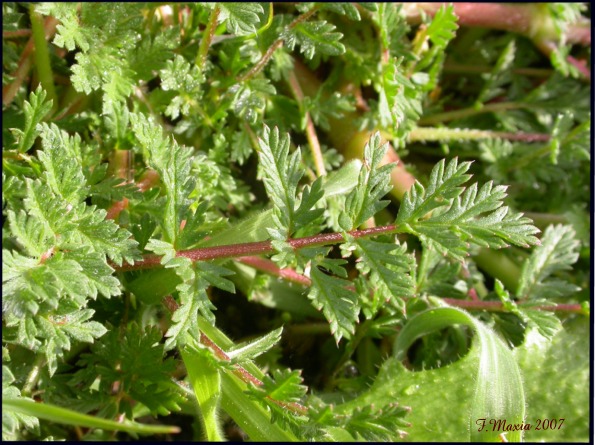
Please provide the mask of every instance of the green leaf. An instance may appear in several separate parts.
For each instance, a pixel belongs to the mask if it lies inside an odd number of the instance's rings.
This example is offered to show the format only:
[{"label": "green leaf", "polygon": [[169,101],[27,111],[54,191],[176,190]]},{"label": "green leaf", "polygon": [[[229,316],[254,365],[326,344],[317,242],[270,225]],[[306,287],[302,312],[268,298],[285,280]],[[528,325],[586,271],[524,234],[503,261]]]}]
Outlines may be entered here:
[{"label": "green leaf", "polygon": [[144,329],[134,322],[128,325],[125,330],[113,329],[91,347],[91,353],[82,354],[78,364],[81,368],[77,375],[81,385],[89,391],[95,381],[99,376],[102,391],[109,391],[116,381],[122,390],[129,396],[121,402],[121,409],[131,417],[133,403],[139,402],[146,406],[152,414],[167,415],[180,409],[179,405],[183,398],[178,391],[176,385],[171,379],[171,374],[176,366],[172,357],[165,358],[165,346],[161,343],[162,333],[158,328],[149,326]]},{"label": "green leaf", "polygon": [[448,44],[455,36],[455,32],[458,28],[457,22],[458,18],[454,11],[454,5],[442,5],[436,13],[427,29],[427,35],[433,44],[441,48],[445,48]]},{"label": "green leaf", "polygon": [[29,101],[24,101],[23,108],[25,116],[25,124],[23,130],[15,128],[11,130],[15,138],[15,148],[21,153],[27,152],[32,146],[40,131],[37,126],[50,111],[53,103],[52,100],[46,101],[47,93],[39,85],[35,92],[31,92],[29,96]]},{"label": "green leaf", "polygon": [[21,210],[16,214],[11,210],[8,210],[7,213],[9,226],[12,234],[18,242],[30,256],[39,257],[53,246],[55,242],[54,234],[36,218],[29,217],[25,211]]},{"label": "green leaf", "polygon": [[73,236],[73,241],[74,245],[80,245],[81,242],[88,244],[94,251],[107,256],[119,266],[125,260],[133,265],[135,259],[136,260],[141,258],[137,248],[138,242],[131,237],[131,233],[120,227],[112,220],[106,219],[107,212],[102,209],[97,209],[96,206],[88,206],[83,203],[81,203],[76,210],[77,217],[76,222],[78,225],[77,229]]},{"label": "green leaf", "polygon": [[577,261],[579,256],[578,251],[580,244],[575,237],[575,232],[571,226],[558,225],[548,226],[541,239],[541,245],[535,248],[530,258],[523,263],[523,267],[517,291],[519,297],[525,299],[547,299],[565,297],[581,289],[575,285],[554,276],[560,272],[571,270],[571,266]]},{"label": "green leaf", "polygon": [[175,267],[175,271],[182,281],[176,288],[179,292],[180,298],[180,306],[172,316],[172,325],[166,333],[166,346],[169,350],[177,341],[180,345],[186,343],[185,335],[188,331],[193,336],[197,335],[197,312],[212,323],[216,322],[212,310],[217,309],[211,302],[206,292],[209,285],[213,285],[231,293],[235,293],[235,287],[233,283],[224,277],[234,273],[230,270],[210,262],[192,262],[186,258],[178,257],[167,262],[165,267]]},{"label": "green leaf", "polygon": [[227,354],[234,363],[241,363],[248,360],[252,360],[257,357],[266,352],[280,341],[283,330],[282,327],[254,340],[236,345],[227,352]]},{"label": "green leaf", "polygon": [[15,382],[15,378],[9,367],[3,364],[2,369],[2,439],[14,441],[18,439],[23,427],[29,430],[39,427],[39,423],[37,417],[26,414],[12,409],[4,404],[4,400],[26,400],[35,403],[32,399],[21,397],[21,391],[11,383]]},{"label": "green leaf", "polygon": [[402,60],[394,59],[382,65],[382,75],[379,83],[375,85],[379,95],[378,109],[380,116],[380,122],[383,127],[388,128],[394,127],[398,132],[398,136],[403,138],[422,114],[421,96],[421,89],[414,84],[401,70],[401,66]]},{"label": "green leaf", "polygon": [[[590,434],[590,402],[591,398],[589,389],[592,381],[590,370],[590,360],[588,351],[592,350],[589,333],[593,327],[587,317],[577,317],[565,320],[563,329],[557,332],[551,341],[545,341],[543,337],[534,330],[526,334],[525,341],[521,346],[515,349],[514,353],[523,375],[526,401],[526,421],[531,424],[531,429],[525,432],[524,440],[528,442],[546,441],[551,442],[587,442]],[[542,424],[538,430],[537,419],[541,421],[555,419],[556,423],[547,428]],[[550,384],[548,392],[543,390]],[[550,386],[553,380],[557,385]]]},{"label": "green leaf", "polygon": [[406,437],[406,433],[402,431],[395,431],[396,424],[400,426],[404,423],[401,419],[410,411],[400,406],[396,402],[379,408],[375,405],[370,405],[354,409],[348,416],[348,420],[343,427],[347,431],[353,435],[358,441],[371,441],[380,442],[393,441]]},{"label": "green leaf", "polygon": [[349,338],[354,333],[355,325],[358,321],[359,308],[357,303],[358,299],[356,293],[348,288],[351,284],[348,280],[328,275],[321,271],[317,266],[313,266],[311,272],[312,286],[308,296],[312,303],[318,310],[322,310],[326,318],[330,325],[330,329],[337,343],[344,337]]},{"label": "green leaf", "polygon": [[390,179],[390,173],[395,164],[380,165],[388,148],[388,143],[381,145],[381,136],[377,131],[370,139],[364,149],[364,162],[359,174],[357,186],[347,195],[345,203],[345,214],[342,220],[342,226],[344,230],[348,231],[360,226],[379,211],[388,205],[389,200],[380,200],[391,190]]},{"label": "green leaf", "polygon": [[217,360],[211,351],[205,348],[191,347],[188,345],[180,349],[180,350],[193,390],[200,408],[201,417],[206,440],[211,441],[223,441],[224,437],[218,415],[218,409],[221,392],[221,378],[220,374],[222,371],[218,365]]},{"label": "green leaf", "polygon": [[222,391],[221,406],[248,435],[251,441],[265,441],[294,442],[299,440],[292,431],[282,427],[277,423],[272,423],[269,411],[262,405],[253,403],[253,400],[246,393],[247,385],[234,376],[227,372],[223,372],[221,376],[222,384]]},{"label": "green leaf", "polygon": [[462,260],[466,254],[468,242],[484,247],[497,248],[507,247],[509,243],[526,247],[540,242],[533,235],[540,231],[529,223],[532,221],[519,214],[512,213],[508,207],[503,207],[503,200],[506,195],[504,186],[493,186],[491,181],[483,185],[479,190],[476,182],[465,190],[459,186],[468,180],[470,175],[465,174],[471,164],[467,162],[458,164],[457,159],[452,159],[446,167],[444,159],[438,163],[432,171],[427,190],[418,181],[405,195],[396,222],[405,231],[419,236],[423,243],[434,247],[444,255],[448,255],[456,259]]},{"label": "green leaf", "polygon": [[[302,384],[303,380],[301,376],[301,371],[297,370],[283,369],[281,370],[272,370],[272,377],[265,376],[262,385],[252,387],[252,393],[258,395],[258,397],[266,400],[267,397],[278,401],[287,402],[300,402],[307,391],[307,387]],[[270,406],[277,405],[269,401]]]},{"label": "green leaf", "polygon": [[303,225],[315,220],[323,211],[319,210],[310,210],[323,195],[321,180],[316,181],[312,186],[304,189],[298,206],[297,201],[297,186],[304,172],[300,165],[301,153],[299,148],[290,155],[289,150],[290,141],[288,134],[281,134],[276,126],[272,131],[265,125],[263,136],[259,141],[260,150],[259,154],[260,164],[262,168],[264,185],[268,195],[274,206],[273,219],[278,231],[269,231],[275,240],[284,240],[296,230],[298,222]]},{"label": "green leaf", "polygon": [[407,252],[407,244],[387,243],[361,238],[352,241],[361,260],[356,265],[359,271],[366,275],[370,274],[368,280],[369,285],[379,293],[378,306],[387,303],[402,310],[404,306],[404,299],[413,297],[416,291],[415,278],[416,261],[413,255]]},{"label": "green leaf", "polygon": [[[511,352],[491,329],[467,313],[459,309],[443,307],[427,310],[413,317],[400,332],[394,345],[394,355],[397,360],[404,359],[409,348],[419,337],[455,324],[463,324],[473,328],[476,339],[469,358],[465,359],[469,365],[472,358],[477,370],[475,377],[474,393],[467,408],[467,425],[470,441],[497,441],[501,432],[490,429],[489,419],[503,419],[509,424],[522,424],[525,420],[525,404],[523,386],[519,369]],[[508,431],[506,438],[510,441],[522,441],[523,430],[519,431]],[[481,419],[485,419],[486,423],[482,429]],[[461,428],[463,425],[452,425],[453,428]]]},{"label": "green leaf", "polygon": [[165,188],[166,202],[161,223],[164,231],[164,240],[171,243],[176,247],[182,221],[189,217],[189,212],[192,201],[189,196],[194,189],[196,182],[191,173],[191,167],[190,158],[192,154],[190,149],[178,146],[175,140],[165,137],[161,128],[148,120],[144,114],[134,114],[130,117],[134,134],[148,155],[149,165],[157,171]]},{"label": "green leaf", "polygon": [[46,182],[52,191],[64,201],[71,205],[77,205],[83,200],[87,193],[86,181],[83,174],[80,153],[81,138],[78,134],[71,138],[65,131],[61,130],[54,124],[44,124],[40,125],[43,150],[37,154],[45,170],[45,176]]},{"label": "green leaf", "polygon": [[180,431],[179,427],[175,426],[146,425],[130,421],[115,421],[87,415],[68,409],[44,403],[38,403],[31,400],[7,398],[2,400],[3,408],[17,414],[43,419],[61,424],[72,425],[80,427],[94,428],[98,428],[110,431],[121,431],[140,434],[174,434]]},{"label": "green leaf", "polygon": [[338,32],[334,32],[335,26],[325,21],[306,21],[298,24],[285,35],[284,39],[289,49],[293,50],[296,45],[300,46],[300,51],[307,59],[311,59],[317,54],[331,56],[337,56],[345,53],[345,47],[340,41],[344,34]]},{"label": "green leaf", "polygon": [[345,15],[350,19],[358,22],[361,18],[358,10],[354,3],[336,3],[330,2],[328,3],[320,3],[321,9],[331,11],[341,15]]},{"label": "green leaf", "polygon": [[80,26],[79,18],[77,12],[78,8],[76,4],[60,3],[46,3],[48,4],[37,6],[36,11],[45,15],[51,15],[63,22],[56,27],[57,32],[53,42],[56,46],[65,48],[74,52],[76,45],[84,51],[89,50],[90,46],[88,34],[84,28]]},{"label": "green leaf", "polygon": [[239,35],[248,35],[256,32],[261,20],[258,14],[264,14],[264,9],[260,4],[256,3],[221,2],[216,5],[220,8],[219,20],[225,23],[228,30],[231,33]]}]

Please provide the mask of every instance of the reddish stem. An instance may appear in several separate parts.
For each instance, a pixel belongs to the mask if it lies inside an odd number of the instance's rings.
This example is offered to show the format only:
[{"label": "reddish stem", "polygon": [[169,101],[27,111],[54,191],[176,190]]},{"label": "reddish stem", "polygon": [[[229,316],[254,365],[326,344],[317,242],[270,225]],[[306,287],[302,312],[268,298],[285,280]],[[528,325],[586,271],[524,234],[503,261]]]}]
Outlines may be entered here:
[{"label": "reddish stem", "polygon": [[[183,251],[178,251],[176,256],[188,258],[194,261],[205,261],[226,258],[242,257],[247,255],[268,254],[273,254],[275,250],[272,246],[271,241],[262,241],[258,242],[253,242],[219,246],[207,247]],[[286,241],[293,249],[341,243],[345,240],[342,233],[327,233],[301,238],[294,238]],[[127,271],[154,268],[160,266],[161,257],[157,255],[149,254],[143,257],[143,260],[139,261],[134,264],[124,264],[120,266],[113,264],[110,265],[118,271]],[[348,232],[352,237],[358,238],[396,232],[397,228],[396,225],[388,225],[384,226],[359,230],[355,230]]]},{"label": "reddish stem", "polygon": [[[24,48],[19,61],[17,70],[13,73],[14,81],[3,88],[3,105],[6,106],[10,104],[13,100],[26,77],[32,65],[31,58],[32,51],[34,50],[34,40],[32,35]],[[58,20],[52,17],[47,17],[44,23],[44,28],[46,40],[48,40],[55,33],[58,22]]]},{"label": "reddish stem", "polygon": [[[203,332],[201,332],[199,342],[211,350],[219,360],[227,361],[231,361],[231,359],[223,349],[222,349]],[[233,373],[243,381],[246,383],[251,383],[257,386],[262,386],[263,382],[256,377],[243,367],[237,364],[234,367]],[[307,414],[307,408],[300,404],[295,402],[285,402],[277,400],[267,395],[266,398],[281,407],[292,411],[298,414],[303,415]],[[180,307],[171,296],[167,296],[161,301],[171,313],[175,312]]]},{"label": "reddish stem", "polygon": [[[275,263],[270,260],[256,257],[243,257],[238,259],[243,263],[263,272],[285,279],[288,281],[308,287],[312,284],[311,279],[303,275],[290,268],[281,269]],[[469,295],[472,300],[464,300],[449,298],[442,298],[442,300],[452,306],[473,310],[482,310],[494,312],[508,312],[500,301],[485,301],[479,300],[474,290]],[[584,311],[580,304],[554,304],[550,305],[541,305],[532,307],[532,309],[556,312],[583,313]]]}]

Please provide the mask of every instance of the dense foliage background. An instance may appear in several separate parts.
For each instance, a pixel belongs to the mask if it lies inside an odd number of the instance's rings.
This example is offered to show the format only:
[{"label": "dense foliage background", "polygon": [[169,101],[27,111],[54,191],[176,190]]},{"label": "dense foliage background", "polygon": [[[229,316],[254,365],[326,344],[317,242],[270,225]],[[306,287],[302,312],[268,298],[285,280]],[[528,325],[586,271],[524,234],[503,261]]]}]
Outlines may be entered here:
[{"label": "dense foliage background", "polygon": [[[4,3],[3,7],[3,253],[2,434],[4,440],[137,440],[311,440],[462,441],[473,440],[586,441],[589,437],[589,375],[591,190],[590,8],[582,3],[489,4],[485,3]],[[524,431],[480,429],[482,418],[526,426]]]}]

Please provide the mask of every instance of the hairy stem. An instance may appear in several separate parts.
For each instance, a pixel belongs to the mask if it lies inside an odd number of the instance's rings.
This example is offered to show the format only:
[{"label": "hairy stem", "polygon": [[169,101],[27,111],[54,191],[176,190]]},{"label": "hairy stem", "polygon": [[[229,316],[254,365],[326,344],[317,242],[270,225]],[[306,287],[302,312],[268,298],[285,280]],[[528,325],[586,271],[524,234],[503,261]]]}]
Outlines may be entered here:
[{"label": "hairy stem", "polygon": [[[476,74],[488,74],[492,72],[494,68],[489,66],[466,65],[454,63],[445,63],[443,67],[443,72],[447,73]],[[510,71],[515,74],[531,77],[542,77],[546,78],[553,74],[553,69],[533,68],[514,68]]]},{"label": "hairy stem", "polygon": [[[283,46],[283,38],[279,38],[273,43],[254,67],[250,69],[247,73],[243,75],[238,77],[238,82],[243,82],[253,77],[257,74],[264,68],[271,58],[276,50]],[[312,16],[321,7],[317,5],[310,9],[310,10],[299,16],[288,26],[288,29],[292,29],[300,23],[306,20]]]},{"label": "hairy stem", "polygon": [[216,29],[218,24],[218,20],[220,12],[220,9],[218,5],[216,5],[211,12],[206,28],[204,32],[199,46],[199,50],[196,59],[196,64],[202,72],[204,69],[204,65],[206,61],[208,51],[210,46]]},{"label": "hairy stem", "polygon": [[526,142],[545,142],[550,140],[550,134],[534,133],[524,133],[520,132],[516,133],[498,132],[486,130],[481,130],[458,128],[445,128],[419,127],[411,130],[408,138],[410,142],[423,141],[467,140],[488,139],[495,139],[495,138]]},{"label": "hairy stem", "polygon": [[[314,160],[316,171],[318,176],[322,176],[326,175],[326,171],[320,145],[312,119],[309,112],[305,110],[306,129],[306,133],[312,155]],[[299,105],[300,109],[303,109],[304,94],[303,93],[296,75],[294,71],[290,71],[288,78],[289,85]]]},{"label": "hairy stem", "polygon": [[22,397],[29,397],[37,384],[39,380],[41,370],[45,363],[45,354],[38,354],[28,375],[24,385],[21,391]]},{"label": "hairy stem", "polygon": [[38,74],[40,83],[47,93],[47,99],[52,101],[52,114],[57,108],[58,102],[56,98],[53,75],[44,29],[42,17],[35,10],[35,5],[30,5],[30,17],[33,37],[35,46],[34,51],[35,67]]},{"label": "hairy stem", "polygon": [[[312,283],[310,279],[290,268],[280,268],[271,260],[255,257],[242,257],[240,261],[258,270],[294,283],[309,287]],[[449,298],[442,298],[442,300],[450,305],[471,310],[480,310],[494,312],[508,312],[501,301],[485,301],[479,300],[476,296],[470,300],[465,300]],[[577,313],[584,313],[584,308],[579,304],[553,304],[551,305],[542,305],[531,307],[531,309],[556,312]],[[312,333],[321,333],[323,327],[317,328],[311,332],[308,327],[303,327],[304,332]],[[296,331],[302,331],[302,328],[296,328]],[[325,324],[327,328],[324,332],[328,332],[328,326]]]},{"label": "hairy stem", "polygon": [[[514,4],[453,2],[454,12],[458,17],[458,24],[462,26],[475,27],[481,27],[517,33],[536,41],[551,40],[556,42],[559,38],[549,16],[549,12],[543,4]],[[569,25],[563,38],[569,43],[576,43],[584,45],[591,45],[590,27],[590,21],[585,19]],[[432,16],[444,5],[449,3],[431,3],[406,3],[403,8],[407,16],[407,20],[413,24],[419,23],[421,19],[421,11]]]},{"label": "hairy stem", "polygon": [[[3,87],[3,105],[6,106],[10,104],[14,99],[22,84],[25,80],[32,64],[31,58],[31,54],[34,49],[35,42],[33,36],[32,36],[27,43],[24,48],[18,63],[18,68],[13,74],[14,80],[9,84]],[[55,33],[58,20],[52,17],[47,17],[44,23],[45,37],[47,40]]]},{"label": "hairy stem", "polygon": [[[188,258],[194,261],[206,261],[216,259],[243,257],[247,255],[259,255],[276,253],[270,241],[261,241],[259,242],[253,242],[200,248],[183,251],[178,251],[176,256]],[[342,233],[325,233],[321,234],[299,238],[291,238],[286,241],[294,250],[310,247],[337,244],[345,241]],[[134,264],[125,264],[119,266],[112,263],[111,266],[118,271],[127,271],[145,269],[160,267],[161,256],[150,254],[144,256],[143,260],[139,261]],[[394,233],[398,230],[396,225],[388,225],[384,226],[360,230],[354,230],[347,233],[355,238],[359,238],[384,234]]]},{"label": "hairy stem", "polygon": [[486,104],[480,107],[471,107],[463,109],[450,111],[439,113],[426,117],[422,117],[418,122],[419,125],[434,125],[440,123],[469,117],[484,113],[493,112],[497,112],[518,109],[529,107],[525,104],[516,102],[499,102],[495,103]]}]

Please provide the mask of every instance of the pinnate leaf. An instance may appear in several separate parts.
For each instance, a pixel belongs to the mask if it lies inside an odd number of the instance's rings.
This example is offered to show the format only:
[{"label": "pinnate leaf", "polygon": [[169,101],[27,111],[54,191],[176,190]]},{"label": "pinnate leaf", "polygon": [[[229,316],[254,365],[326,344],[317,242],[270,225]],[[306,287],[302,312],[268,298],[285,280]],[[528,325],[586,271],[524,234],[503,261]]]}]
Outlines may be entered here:
[{"label": "pinnate leaf", "polygon": [[381,135],[377,132],[371,138],[364,148],[364,162],[359,174],[357,186],[347,195],[345,205],[345,215],[341,217],[340,221],[344,230],[351,230],[359,226],[365,222],[379,211],[388,205],[389,201],[380,199],[392,188],[390,184],[390,172],[395,164],[380,165],[388,148],[388,143],[381,145]]},{"label": "pinnate leaf", "polygon": [[37,126],[52,108],[52,101],[46,101],[47,93],[39,85],[35,92],[31,92],[29,96],[29,101],[24,102],[23,107],[25,118],[25,125],[23,129],[10,129],[15,138],[16,149],[21,153],[28,151],[33,145],[35,140],[41,131]]},{"label": "pinnate leaf", "polygon": [[312,301],[313,305],[319,310],[322,310],[326,318],[330,325],[331,332],[338,343],[342,337],[350,338],[353,333],[358,320],[359,308],[357,301],[357,294],[347,286],[351,285],[350,281],[334,276],[328,275],[320,270],[317,266],[313,266],[311,272],[312,286],[308,296]]},{"label": "pinnate leaf", "polygon": [[300,46],[300,50],[307,59],[312,59],[315,54],[333,56],[342,55],[345,51],[345,47],[340,41],[344,34],[334,31],[337,27],[325,21],[306,21],[298,24],[286,34],[284,38],[288,47],[293,50],[296,45]]},{"label": "pinnate leaf", "polygon": [[468,162],[458,164],[457,159],[452,159],[446,167],[444,160],[437,164],[432,171],[427,189],[418,182],[406,193],[396,221],[405,231],[419,236],[424,244],[434,247],[441,253],[460,260],[467,254],[467,242],[481,246],[495,248],[507,247],[509,243],[526,247],[532,244],[538,244],[539,240],[534,236],[539,230],[532,225],[529,219],[513,212],[507,207],[503,207],[503,200],[506,195],[504,186],[493,186],[491,181],[485,184],[478,190],[477,183],[466,189],[459,187],[471,177],[466,173],[470,166]]},{"label": "pinnate leaf", "polygon": [[228,2],[220,2],[218,5],[220,9],[219,19],[225,22],[229,32],[240,35],[247,35],[256,32],[258,26],[260,22],[259,14],[264,14],[264,9],[259,3]]},{"label": "pinnate leaf", "polygon": [[575,233],[572,226],[558,225],[548,227],[541,240],[541,245],[536,247],[530,258],[524,263],[517,292],[518,297],[525,299],[565,297],[581,289],[571,283],[555,277],[557,273],[570,270],[572,265],[578,260],[578,250],[580,243],[575,237]]}]

